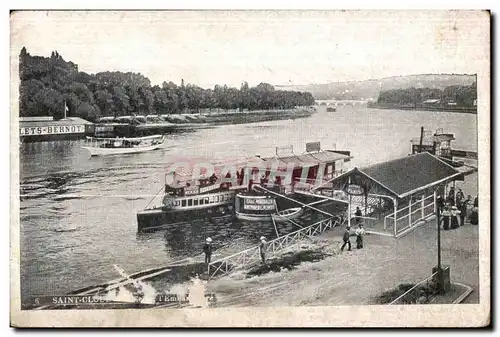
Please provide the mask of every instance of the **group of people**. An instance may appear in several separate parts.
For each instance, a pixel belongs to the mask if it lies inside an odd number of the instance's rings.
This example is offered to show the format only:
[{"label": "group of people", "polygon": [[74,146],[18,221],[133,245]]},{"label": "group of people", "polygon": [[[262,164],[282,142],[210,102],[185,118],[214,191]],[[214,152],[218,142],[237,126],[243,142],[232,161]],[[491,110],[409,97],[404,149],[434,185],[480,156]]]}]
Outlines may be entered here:
[{"label": "group of people", "polygon": [[438,197],[438,204],[441,214],[441,224],[444,230],[455,229],[464,225],[468,221],[473,225],[478,225],[478,196],[473,201],[471,195],[468,195],[466,200],[463,193],[460,188],[455,194],[455,189],[452,187],[449,192],[447,197],[444,201],[442,197]]},{"label": "group of people", "polygon": [[[208,237],[205,242],[205,243],[202,248],[203,251],[205,256],[205,261],[206,265],[211,263],[212,250],[213,252],[212,239]],[[260,239],[259,249],[261,260],[261,261],[264,265],[266,262],[266,257],[267,243],[266,239],[263,235]]]},{"label": "group of people", "polygon": [[[363,236],[365,232],[364,226],[362,220],[362,213],[359,207],[356,208],[355,217],[355,221],[357,225],[358,228],[356,230],[354,234],[356,237],[356,248],[358,249],[362,249],[363,247]],[[343,251],[347,244],[348,250],[348,251],[352,251],[351,246],[350,238],[352,235],[350,226],[346,226],[346,229],[343,236],[343,244],[341,247],[341,251]]]},{"label": "group of people", "polygon": [[[365,231],[362,223],[359,223],[357,228],[354,234],[356,237],[356,248],[358,249],[362,249],[363,247],[363,236],[365,233]],[[350,239],[351,235],[352,236],[351,232],[351,228],[347,225],[343,237],[343,245],[341,246],[341,250],[342,252],[347,244],[348,250],[349,251],[353,250],[352,249]]]}]

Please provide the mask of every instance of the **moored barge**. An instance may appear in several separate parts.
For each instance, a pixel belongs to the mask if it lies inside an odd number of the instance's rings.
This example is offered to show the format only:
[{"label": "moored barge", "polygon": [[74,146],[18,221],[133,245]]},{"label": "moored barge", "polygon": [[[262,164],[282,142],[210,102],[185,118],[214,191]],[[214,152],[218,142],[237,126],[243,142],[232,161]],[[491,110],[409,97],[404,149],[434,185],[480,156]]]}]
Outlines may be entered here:
[{"label": "moored barge", "polygon": [[[233,217],[245,221],[266,221],[270,220],[285,221],[298,217],[304,210],[304,204],[318,201],[318,197],[295,193],[295,187],[313,186],[329,180],[346,170],[345,163],[351,160],[350,151],[320,150],[320,143],[307,143],[305,154],[295,155],[292,147],[289,154],[282,155],[277,147],[275,156],[267,158],[255,157],[243,163],[235,164],[228,163],[222,168],[216,168],[210,177],[194,177],[188,169],[181,176],[174,172],[172,182],[165,183],[161,205],[142,210],[137,213],[138,227],[139,232],[165,228],[172,224],[186,222],[202,218]],[[256,190],[256,186],[262,187]]]}]

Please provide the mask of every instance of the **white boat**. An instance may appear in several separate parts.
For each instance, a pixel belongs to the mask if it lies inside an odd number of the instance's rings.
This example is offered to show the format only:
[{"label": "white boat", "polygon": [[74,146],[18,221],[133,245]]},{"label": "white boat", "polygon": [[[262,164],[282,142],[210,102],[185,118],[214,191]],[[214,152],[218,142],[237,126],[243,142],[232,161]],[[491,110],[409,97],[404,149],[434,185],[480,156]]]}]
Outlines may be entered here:
[{"label": "white boat", "polygon": [[275,222],[285,222],[289,220],[294,219],[300,216],[302,213],[304,209],[302,207],[298,207],[296,208],[292,208],[281,211],[273,215]]},{"label": "white boat", "polygon": [[130,138],[103,138],[87,137],[85,146],[81,146],[90,152],[91,156],[97,156],[121,154],[129,154],[149,151],[158,149],[164,144],[164,135],[155,135],[153,136]]}]

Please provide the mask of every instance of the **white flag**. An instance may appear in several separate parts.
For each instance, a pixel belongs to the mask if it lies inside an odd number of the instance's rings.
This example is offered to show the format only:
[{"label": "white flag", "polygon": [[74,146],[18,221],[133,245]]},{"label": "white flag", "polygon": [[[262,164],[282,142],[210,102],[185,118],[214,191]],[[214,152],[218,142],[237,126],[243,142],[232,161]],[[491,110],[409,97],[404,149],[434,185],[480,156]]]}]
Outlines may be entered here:
[{"label": "white flag", "polygon": [[66,102],[65,103],[65,111],[66,113],[69,112],[69,109]]}]

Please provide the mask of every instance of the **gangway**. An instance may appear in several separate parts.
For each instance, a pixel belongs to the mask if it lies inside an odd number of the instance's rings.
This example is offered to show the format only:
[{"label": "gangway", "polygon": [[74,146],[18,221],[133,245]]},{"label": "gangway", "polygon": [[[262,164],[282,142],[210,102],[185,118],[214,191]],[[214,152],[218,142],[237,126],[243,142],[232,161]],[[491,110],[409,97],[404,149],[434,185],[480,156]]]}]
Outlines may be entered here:
[{"label": "gangway", "polygon": [[306,204],[292,198],[290,198],[284,195],[270,190],[263,187],[259,185],[254,185],[253,188],[256,189],[260,189],[265,192],[272,194],[276,196],[281,197],[286,199],[297,203],[304,207],[306,207],[316,211],[325,215],[326,215],[331,218],[335,216],[323,210],[313,207],[309,204]]},{"label": "gangway", "polygon": [[[267,243],[266,254],[271,254],[268,256],[274,256],[279,252],[283,250],[299,243],[306,238],[312,238],[314,235],[322,233],[337,226],[345,225],[346,217],[336,216],[322,220],[311,225],[300,229],[291,233],[279,237]],[[238,268],[246,266],[259,260],[260,258],[260,246],[255,246],[237,253],[217,260],[212,262],[208,265],[208,277],[211,278],[219,274],[226,275]]]}]

